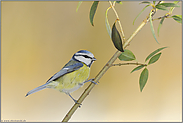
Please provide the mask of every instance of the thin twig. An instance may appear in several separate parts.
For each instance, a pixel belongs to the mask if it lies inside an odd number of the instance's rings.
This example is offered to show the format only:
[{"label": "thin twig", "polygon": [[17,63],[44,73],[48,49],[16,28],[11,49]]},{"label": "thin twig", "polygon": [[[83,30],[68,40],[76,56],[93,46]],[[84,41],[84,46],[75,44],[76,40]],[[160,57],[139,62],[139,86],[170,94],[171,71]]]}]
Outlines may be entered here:
[{"label": "thin twig", "polygon": [[169,13],[168,13],[163,16],[153,19],[152,21],[157,20],[159,20],[163,18],[170,18],[168,17],[172,15]]},{"label": "thin twig", "polygon": [[113,6],[111,1],[110,0],[109,2],[117,18],[120,29],[121,35],[122,33],[123,42],[125,42],[125,38],[124,31],[123,31],[121,23],[118,15],[114,7],[115,3],[116,2],[114,2]]},{"label": "thin twig", "polygon": [[147,64],[140,63],[136,62],[137,63],[123,63],[113,64],[110,66],[115,66],[128,65],[140,65],[147,66]]}]

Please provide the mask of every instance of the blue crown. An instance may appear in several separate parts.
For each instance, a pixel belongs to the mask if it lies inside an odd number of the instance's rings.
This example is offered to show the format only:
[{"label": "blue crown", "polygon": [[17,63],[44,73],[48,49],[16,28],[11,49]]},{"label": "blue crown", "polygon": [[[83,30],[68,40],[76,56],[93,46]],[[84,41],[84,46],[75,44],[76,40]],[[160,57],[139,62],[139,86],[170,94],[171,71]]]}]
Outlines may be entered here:
[{"label": "blue crown", "polygon": [[92,53],[86,50],[81,50],[76,53],[85,53],[89,54]]}]

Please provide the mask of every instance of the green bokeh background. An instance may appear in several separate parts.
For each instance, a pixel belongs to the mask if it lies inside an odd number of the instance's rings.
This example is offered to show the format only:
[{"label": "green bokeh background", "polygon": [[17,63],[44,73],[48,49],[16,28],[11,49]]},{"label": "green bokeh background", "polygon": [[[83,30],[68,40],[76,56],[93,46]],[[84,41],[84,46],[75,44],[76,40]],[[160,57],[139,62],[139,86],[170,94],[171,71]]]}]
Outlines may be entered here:
[{"label": "green bokeh background", "polygon": [[[90,78],[94,78],[106,63],[116,51],[110,39],[105,26],[105,11],[110,6],[108,2],[100,2],[94,20],[94,28],[89,21],[89,13],[92,2],[83,2],[76,13],[77,2],[7,2],[3,1],[1,5],[2,23],[2,27],[1,54],[2,58],[1,101],[1,116],[2,120],[25,120],[29,122],[35,121],[40,122],[49,121],[60,122],[69,110],[74,104],[70,97],[57,91],[50,89],[46,89],[29,96],[25,98],[25,94],[32,89],[45,83],[51,76],[62,68],[70,59],[74,53],[81,49],[86,49],[93,53],[98,60],[92,65],[91,70]],[[145,121],[182,121],[182,115],[182,53],[182,25],[176,22],[172,19],[166,19],[160,31],[160,36],[156,38],[161,44],[157,44],[151,32],[149,23],[138,33],[127,48],[133,52],[136,56],[138,61],[143,63],[145,58],[153,51],[164,46],[168,46],[169,48],[164,49],[160,58],[157,62],[149,66],[149,79],[142,93],[140,90],[138,81],[141,70],[130,74],[130,72],[135,66],[130,66],[112,67],[107,72],[100,80],[100,84],[96,86],[84,101],[82,107],[75,112],[70,121],[88,121],[92,122],[99,121],[132,121],[136,121],[140,122]],[[115,7],[119,15],[124,31],[126,40],[149,13],[150,7],[136,20],[135,25],[132,25],[134,19],[145,5],[138,2],[123,2],[123,5],[117,4]],[[89,84],[89,82],[81,88],[73,93],[73,97],[77,99]],[[116,18],[113,11],[111,9],[108,14],[110,24],[112,25]],[[181,7],[174,10],[174,14],[181,14],[182,7],[180,2]],[[160,10],[154,17],[158,17],[166,13]],[[159,21],[153,21],[156,33]],[[118,58],[115,63],[119,63]]]}]

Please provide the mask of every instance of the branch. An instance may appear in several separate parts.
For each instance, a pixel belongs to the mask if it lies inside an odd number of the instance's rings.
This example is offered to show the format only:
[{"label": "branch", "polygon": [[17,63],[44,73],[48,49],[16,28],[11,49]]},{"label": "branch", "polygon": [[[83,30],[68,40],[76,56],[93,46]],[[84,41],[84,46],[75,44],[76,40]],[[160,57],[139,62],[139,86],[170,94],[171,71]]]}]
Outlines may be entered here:
[{"label": "branch", "polygon": [[[118,57],[121,53],[120,51],[116,51],[116,52],[112,57],[106,64],[102,69],[97,75],[94,80],[96,82],[100,80],[100,79],[107,71]],[[136,35],[145,25],[149,20],[149,15],[148,13],[148,17],[145,19],[143,21],[139,26],[128,39],[124,42],[123,46],[123,50],[124,49],[129,45],[132,40]],[[95,85],[94,83],[91,83],[85,90],[78,100],[79,101],[77,102],[81,104],[86,97],[91,91]],[[74,105],[67,114],[64,118],[62,122],[67,122],[71,117],[76,110],[79,106],[80,105],[76,103]],[[114,8],[113,5],[112,8]],[[114,9],[113,9],[114,11],[116,10]],[[152,15],[154,15],[153,13]]]},{"label": "branch", "polygon": [[135,63],[125,63],[113,64],[110,66],[115,66],[128,65],[140,65],[147,66],[147,64],[137,63],[139,62]]},{"label": "branch", "polygon": [[172,15],[169,13],[168,13],[163,16],[153,19],[152,21],[157,20],[159,20],[163,18],[167,18]]}]

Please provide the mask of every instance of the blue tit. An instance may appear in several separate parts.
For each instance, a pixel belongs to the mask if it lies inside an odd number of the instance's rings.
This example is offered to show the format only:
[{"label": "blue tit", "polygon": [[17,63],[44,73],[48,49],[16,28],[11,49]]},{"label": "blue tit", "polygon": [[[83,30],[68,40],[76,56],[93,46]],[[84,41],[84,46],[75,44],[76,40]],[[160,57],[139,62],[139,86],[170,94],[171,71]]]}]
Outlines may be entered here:
[{"label": "blue tit", "polygon": [[68,95],[73,99],[76,104],[78,102],[69,94],[71,93],[83,86],[84,84],[85,83],[90,81],[96,84],[93,80],[93,79],[88,80],[88,79],[90,72],[90,68],[92,64],[96,59],[92,53],[88,51],[84,50],[80,50],[72,56],[71,60],[58,72],[51,77],[46,83],[28,92],[26,95],[27,96],[36,92],[42,90],[46,88],[51,88],[59,91],[64,93]]}]

